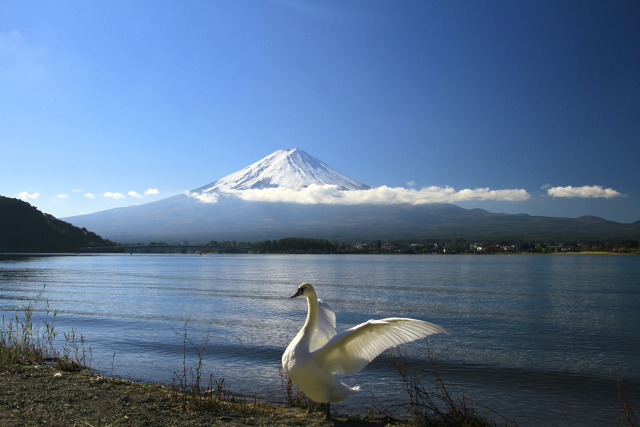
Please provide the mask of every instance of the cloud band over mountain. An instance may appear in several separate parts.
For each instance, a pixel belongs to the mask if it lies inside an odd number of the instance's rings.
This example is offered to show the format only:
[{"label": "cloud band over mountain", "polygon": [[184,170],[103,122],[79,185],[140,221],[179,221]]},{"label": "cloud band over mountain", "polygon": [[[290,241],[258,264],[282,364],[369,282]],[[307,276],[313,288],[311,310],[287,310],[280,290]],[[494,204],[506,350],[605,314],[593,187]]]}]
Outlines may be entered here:
[{"label": "cloud band over mountain", "polygon": [[[349,205],[366,204],[389,205],[401,204],[418,205],[437,203],[452,203],[472,201],[496,201],[519,202],[529,200],[532,196],[524,189],[499,189],[481,188],[457,190],[449,186],[431,186],[418,189],[414,188],[415,182],[408,182],[409,188],[384,186],[372,187],[352,179],[331,168],[327,164],[299,149],[289,149],[277,151],[235,173],[185,194],[204,203],[216,203],[221,196],[233,196],[245,201],[278,202],[305,204],[330,204]],[[555,187],[545,186],[548,195],[553,197],[610,198],[622,196],[622,194],[612,189],[599,186],[567,187]]]},{"label": "cloud band over mountain", "polygon": [[468,201],[525,201],[531,197],[525,189],[514,189],[492,190],[484,188],[456,190],[451,187],[442,187],[432,186],[419,189],[412,189],[384,186],[360,190],[341,191],[336,185],[318,185],[314,184],[301,189],[294,189],[281,187],[273,188],[237,190],[226,190],[219,193],[208,193],[186,192],[188,196],[196,198],[205,203],[217,203],[220,194],[232,195],[246,201],[279,202],[306,204],[341,204],[345,205],[366,204],[405,204],[416,205],[434,203],[450,203]]}]

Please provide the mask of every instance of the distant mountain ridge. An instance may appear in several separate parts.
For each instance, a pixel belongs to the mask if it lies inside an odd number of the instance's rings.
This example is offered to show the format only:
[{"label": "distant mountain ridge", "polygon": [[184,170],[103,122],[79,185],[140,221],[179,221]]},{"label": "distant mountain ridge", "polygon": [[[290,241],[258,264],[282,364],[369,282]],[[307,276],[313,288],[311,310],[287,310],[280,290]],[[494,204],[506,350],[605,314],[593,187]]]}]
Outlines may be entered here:
[{"label": "distant mountain ridge", "polygon": [[75,251],[87,252],[90,248],[113,247],[115,243],[104,239],[92,232],[72,225],[40,211],[26,202],[16,199],[0,196],[0,251],[31,252],[43,252],[58,251],[63,252]]},{"label": "distant mountain ridge", "polygon": [[360,204],[347,205],[324,203],[307,204],[284,202],[242,200],[236,195],[244,191],[287,189],[296,191],[313,186],[333,186],[341,191],[366,190],[370,187],[336,171],[300,149],[278,151],[243,169],[195,190],[143,205],[114,209],[65,219],[73,224],[93,230],[113,240],[121,242],[176,241],[207,242],[211,240],[233,240],[254,241],[296,236],[346,241],[370,239],[409,239],[414,240],[456,238],[493,240],[526,239],[581,240],[640,239],[640,223],[622,224],[590,216],[575,218],[561,218],[493,213],[480,209],[465,209],[451,204],[395,205]]}]

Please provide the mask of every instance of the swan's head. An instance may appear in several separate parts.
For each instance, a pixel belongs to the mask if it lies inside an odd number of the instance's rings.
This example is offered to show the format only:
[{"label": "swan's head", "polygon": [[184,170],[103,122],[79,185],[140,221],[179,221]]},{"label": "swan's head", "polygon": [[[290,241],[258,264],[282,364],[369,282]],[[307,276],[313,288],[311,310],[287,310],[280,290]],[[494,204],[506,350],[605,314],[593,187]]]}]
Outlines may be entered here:
[{"label": "swan's head", "polygon": [[297,292],[289,298],[294,298],[299,296],[303,296],[308,297],[312,295],[315,295],[315,290],[313,286],[311,284],[307,283],[302,283],[298,288]]}]

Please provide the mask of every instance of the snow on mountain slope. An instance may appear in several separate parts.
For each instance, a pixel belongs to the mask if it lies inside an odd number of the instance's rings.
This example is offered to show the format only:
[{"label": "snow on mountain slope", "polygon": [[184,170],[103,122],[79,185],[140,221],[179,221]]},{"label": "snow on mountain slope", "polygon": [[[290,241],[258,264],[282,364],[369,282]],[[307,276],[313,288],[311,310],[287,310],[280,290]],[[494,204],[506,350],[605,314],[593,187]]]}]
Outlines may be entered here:
[{"label": "snow on mountain slope", "polygon": [[257,162],[212,183],[196,189],[193,193],[200,194],[239,190],[277,188],[285,188],[299,190],[314,185],[332,185],[341,190],[361,190],[370,188],[369,186],[352,179],[340,173],[318,159],[301,150],[300,149],[279,150],[269,155]]}]

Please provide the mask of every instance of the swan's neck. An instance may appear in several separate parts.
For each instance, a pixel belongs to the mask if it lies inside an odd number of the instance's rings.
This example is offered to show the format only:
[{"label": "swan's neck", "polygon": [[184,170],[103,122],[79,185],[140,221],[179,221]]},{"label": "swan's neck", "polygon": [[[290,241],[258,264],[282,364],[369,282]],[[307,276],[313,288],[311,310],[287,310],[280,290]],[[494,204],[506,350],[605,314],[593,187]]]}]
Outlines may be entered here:
[{"label": "swan's neck", "polygon": [[304,325],[300,332],[302,333],[301,341],[304,341],[306,347],[308,348],[310,344],[312,336],[317,326],[318,320],[318,299],[316,295],[312,295],[307,297],[308,305],[308,311],[306,320]]}]

